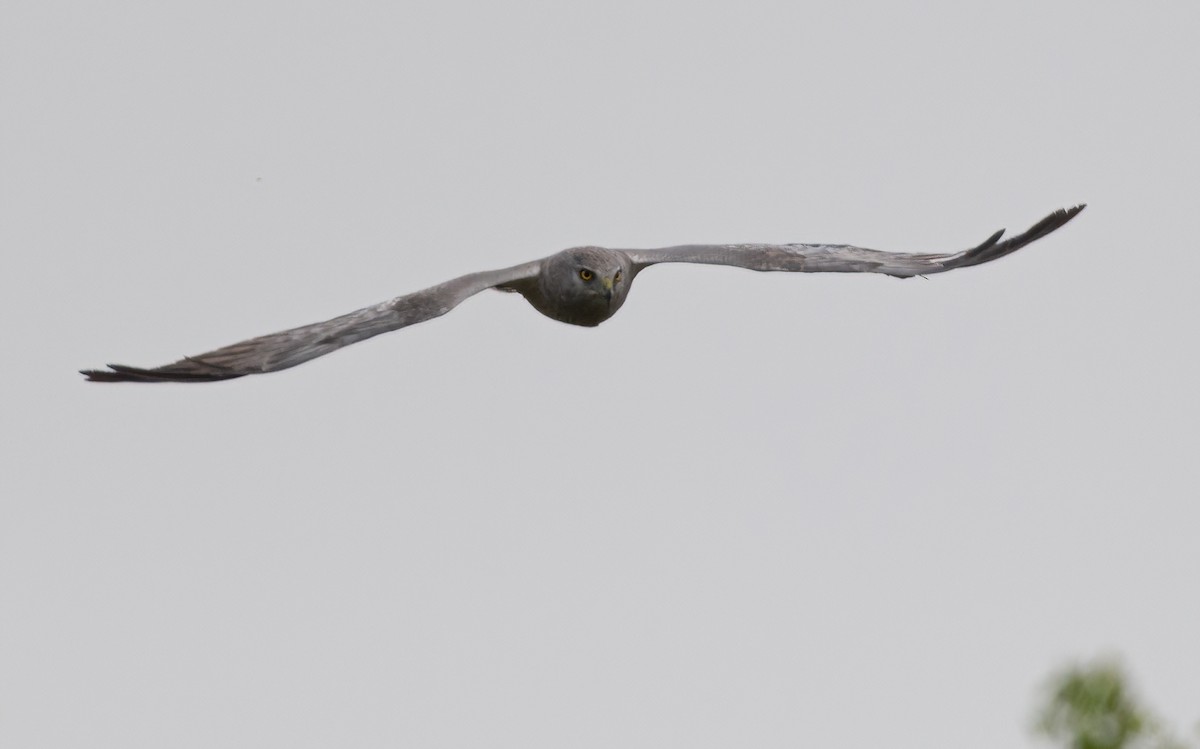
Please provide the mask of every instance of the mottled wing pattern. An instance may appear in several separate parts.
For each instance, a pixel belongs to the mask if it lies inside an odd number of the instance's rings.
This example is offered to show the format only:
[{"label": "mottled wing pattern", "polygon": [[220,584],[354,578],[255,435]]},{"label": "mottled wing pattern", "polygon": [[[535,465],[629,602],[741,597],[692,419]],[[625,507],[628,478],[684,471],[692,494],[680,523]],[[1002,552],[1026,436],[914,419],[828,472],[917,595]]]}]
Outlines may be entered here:
[{"label": "mottled wing pattern", "polygon": [[501,270],[471,274],[416,292],[325,321],[250,339],[162,366],[148,369],[110,363],[107,370],[82,370],[90,381],[179,382],[204,382],[228,379],[286,369],[371,337],[441,316],[471,296],[489,288],[536,277],[540,266],[540,260]]},{"label": "mottled wing pattern", "polygon": [[735,266],[758,271],[878,273],[904,278],[919,275],[926,275],[989,262],[1009,254],[1058,229],[1077,215],[1086,206],[1081,204],[1071,208],[1058,210],[1043,219],[1026,231],[1002,241],[1003,230],[996,232],[981,244],[973,248],[952,254],[886,252],[847,245],[815,244],[782,244],[685,245],[652,250],[625,250],[638,270],[659,263],[697,263]]}]

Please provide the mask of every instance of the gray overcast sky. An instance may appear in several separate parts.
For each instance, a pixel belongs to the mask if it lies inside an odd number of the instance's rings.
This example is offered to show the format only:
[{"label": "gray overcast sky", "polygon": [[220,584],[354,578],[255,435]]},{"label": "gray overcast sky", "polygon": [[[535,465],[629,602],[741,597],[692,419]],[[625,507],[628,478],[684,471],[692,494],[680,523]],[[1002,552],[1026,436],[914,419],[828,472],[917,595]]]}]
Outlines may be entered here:
[{"label": "gray overcast sky", "polygon": [[[0,303],[5,339],[0,487],[0,744],[7,747],[470,746],[543,747],[1028,746],[1029,713],[1044,675],[1071,657],[1123,653],[1146,696],[1180,727],[1200,718],[1197,467],[1197,175],[1200,171],[1200,7],[1195,3],[623,3],[84,3],[7,0],[0,25]],[[668,266],[644,273],[619,316],[591,331],[547,321],[516,297],[484,293],[445,317],[276,375],[208,386],[95,386],[74,372],[111,361],[151,366],[261,333],[322,319],[469,271],[513,264],[580,243],[653,247],[692,241],[832,241],[897,250],[955,250],[1082,200],[1091,207],[1062,231],[999,263],[921,280]]]}]

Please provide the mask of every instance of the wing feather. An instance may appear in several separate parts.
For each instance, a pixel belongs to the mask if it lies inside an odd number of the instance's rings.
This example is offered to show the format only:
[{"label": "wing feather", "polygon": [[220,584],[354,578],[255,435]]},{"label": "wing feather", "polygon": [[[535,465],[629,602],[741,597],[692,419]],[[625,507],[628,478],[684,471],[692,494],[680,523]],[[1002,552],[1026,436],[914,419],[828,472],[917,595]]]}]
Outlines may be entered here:
[{"label": "wing feather", "polygon": [[540,268],[540,260],[501,270],[470,274],[423,290],[399,297],[328,320],[246,340],[195,356],[188,356],[168,365],[147,369],[118,364],[107,364],[108,369],[80,371],[92,382],[209,382],[286,369],[371,337],[441,316],[471,296],[489,288],[535,278]]},{"label": "wing feather", "polygon": [[902,278],[937,273],[988,262],[1007,255],[1060,228],[1084,209],[1085,205],[1081,204],[1071,208],[1057,210],[1022,233],[1001,241],[1004,231],[998,231],[978,246],[960,252],[947,254],[886,252],[848,245],[820,244],[781,244],[684,245],[659,249],[637,250],[624,250],[632,260],[637,271],[658,263],[694,263],[736,266],[758,271],[870,273],[880,273]]}]

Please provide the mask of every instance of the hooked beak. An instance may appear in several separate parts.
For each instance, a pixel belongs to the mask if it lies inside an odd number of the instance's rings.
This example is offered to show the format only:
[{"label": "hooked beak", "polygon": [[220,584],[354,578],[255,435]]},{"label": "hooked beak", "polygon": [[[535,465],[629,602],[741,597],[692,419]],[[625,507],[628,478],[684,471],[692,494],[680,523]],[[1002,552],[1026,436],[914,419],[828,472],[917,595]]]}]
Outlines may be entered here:
[{"label": "hooked beak", "polygon": [[607,302],[611,302],[613,290],[613,277],[606,277],[601,279],[601,284],[604,290],[604,296]]}]

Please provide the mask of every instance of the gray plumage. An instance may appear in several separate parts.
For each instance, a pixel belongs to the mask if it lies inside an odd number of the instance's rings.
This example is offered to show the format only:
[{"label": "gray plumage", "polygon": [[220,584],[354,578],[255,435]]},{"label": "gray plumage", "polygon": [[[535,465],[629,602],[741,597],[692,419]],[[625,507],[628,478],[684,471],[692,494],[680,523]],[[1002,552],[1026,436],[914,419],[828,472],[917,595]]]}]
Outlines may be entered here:
[{"label": "gray plumage", "polygon": [[1001,242],[1002,229],[974,248],[951,254],[882,252],[848,245],[810,244],[783,244],[686,245],[657,249],[608,249],[597,247],[572,248],[538,260],[504,269],[470,274],[332,319],[244,341],[152,369],[110,364],[107,370],[82,370],[88,380],[104,382],[208,382],[287,369],[367,338],[439,317],[473,295],[490,288],[519,293],[538,311],[553,319],[574,325],[595,326],[610,318],[623,305],[635,276],[650,265],[681,262],[734,266],[759,271],[880,273],[902,278],[927,275],[988,262],[1011,253],[1063,226],[1086,206],[1057,210],[1023,233]]}]

